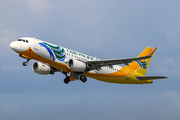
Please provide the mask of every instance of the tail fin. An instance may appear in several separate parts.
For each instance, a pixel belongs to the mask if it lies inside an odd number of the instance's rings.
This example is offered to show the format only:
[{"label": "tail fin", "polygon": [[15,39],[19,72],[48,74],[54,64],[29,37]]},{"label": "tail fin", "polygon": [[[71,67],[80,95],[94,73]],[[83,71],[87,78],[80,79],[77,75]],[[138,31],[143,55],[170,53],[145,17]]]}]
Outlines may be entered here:
[{"label": "tail fin", "polygon": [[135,72],[141,76],[145,76],[147,70],[150,62],[151,58],[155,52],[157,48],[157,47],[154,49],[150,47],[148,47],[137,57],[141,57],[150,55],[151,57],[146,59],[133,61],[133,62],[128,65],[130,66],[127,66],[128,68],[134,71],[137,71]]}]

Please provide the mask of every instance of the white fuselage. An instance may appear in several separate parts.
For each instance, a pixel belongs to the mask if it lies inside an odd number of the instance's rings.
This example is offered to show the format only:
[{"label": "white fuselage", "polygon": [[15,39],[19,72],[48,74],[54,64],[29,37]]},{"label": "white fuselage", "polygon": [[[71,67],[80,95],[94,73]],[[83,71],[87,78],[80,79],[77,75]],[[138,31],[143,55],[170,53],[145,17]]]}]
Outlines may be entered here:
[{"label": "white fuselage", "polygon": [[[72,50],[56,45],[49,43],[35,38],[23,37],[25,38],[20,38],[18,39],[23,41],[15,41],[10,44],[11,48],[15,51],[18,52],[22,52],[26,51],[29,47],[38,55],[42,57],[50,60],[54,62],[60,63],[66,65],[67,65],[67,61],[70,59],[76,59],[83,62],[83,61],[100,60],[95,57],[94,57]],[[120,70],[121,68],[121,66],[117,65],[113,65],[113,67],[101,67],[101,70],[94,70],[90,71],[91,73],[102,74],[108,74],[113,73]],[[47,49],[45,44],[42,45],[42,43],[46,43],[53,46],[58,47],[61,49],[64,49],[64,51],[63,55],[65,55],[65,58],[60,60],[59,58],[58,60],[56,53],[49,51],[52,51],[52,47],[51,49]],[[35,57],[34,59],[36,59]]]},{"label": "white fuselage", "polygon": [[[142,66],[140,62],[136,62],[135,60],[143,59],[146,58],[150,58],[146,55],[150,54],[153,49],[153,48],[148,47],[139,55],[142,56],[146,56],[142,58],[137,58],[117,59],[101,60],[91,56],[72,50],[56,45],[47,42],[34,38],[26,37],[22,37],[24,38],[19,38],[18,40],[11,43],[10,47],[22,57],[26,58],[27,62],[23,62],[23,66],[27,66],[28,60],[33,59],[41,62],[44,64],[38,63],[34,63],[33,66],[33,70],[37,73],[46,75],[48,74],[52,74],[57,71],[62,71],[62,73],[66,75],[65,83],[69,83],[66,79],[71,80],[71,81],[80,79],[81,80],[85,82],[88,79],[83,77],[88,77],[96,79],[101,81],[113,83],[128,84],[143,84],[152,83],[152,80],[139,81],[136,77],[138,74],[138,76],[144,71],[146,71],[146,69],[141,68]],[[124,67],[117,65],[118,63],[123,64],[130,63],[129,61],[133,61],[135,62],[131,62],[130,66],[129,65]],[[70,78],[68,78],[67,73],[70,73]],[[71,65],[73,66],[71,69]],[[74,64],[69,64],[72,63]]]}]

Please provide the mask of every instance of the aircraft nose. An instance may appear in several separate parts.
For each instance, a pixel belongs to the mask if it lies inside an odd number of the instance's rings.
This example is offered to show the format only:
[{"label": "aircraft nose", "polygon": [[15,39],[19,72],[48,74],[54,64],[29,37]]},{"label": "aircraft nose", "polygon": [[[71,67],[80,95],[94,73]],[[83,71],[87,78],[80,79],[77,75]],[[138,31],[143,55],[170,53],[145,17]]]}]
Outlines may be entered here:
[{"label": "aircraft nose", "polygon": [[15,50],[17,46],[16,43],[17,42],[12,42],[10,45],[11,49]]}]

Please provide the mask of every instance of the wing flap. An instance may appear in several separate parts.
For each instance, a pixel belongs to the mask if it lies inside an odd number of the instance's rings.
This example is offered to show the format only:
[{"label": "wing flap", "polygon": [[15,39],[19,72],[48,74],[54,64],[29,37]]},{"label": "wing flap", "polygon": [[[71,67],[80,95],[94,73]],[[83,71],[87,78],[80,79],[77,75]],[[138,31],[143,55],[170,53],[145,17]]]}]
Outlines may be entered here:
[{"label": "wing flap", "polygon": [[166,79],[168,77],[162,76],[138,76],[136,77],[139,81],[144,80],[149,80],[162,79]]}]

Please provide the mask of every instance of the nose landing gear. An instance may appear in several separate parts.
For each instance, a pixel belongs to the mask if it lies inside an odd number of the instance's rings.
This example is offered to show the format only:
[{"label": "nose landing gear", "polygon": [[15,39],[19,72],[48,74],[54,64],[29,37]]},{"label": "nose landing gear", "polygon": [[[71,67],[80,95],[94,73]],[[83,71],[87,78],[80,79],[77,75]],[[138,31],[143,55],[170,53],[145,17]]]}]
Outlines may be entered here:
[{"label": "nose landing gear", "polygon": [[28,58],[26,62],[22,62],[24,63],[21,65],[26,66],[27,66],[29,61],[31,60],[29,59]]},{"label": "nose landing gear", "polygon": [[19,54],[19,57],[21,57],[27,60],[27,61],[22,63],[23,66],[27,66],[29,61],[30,61],[30,59],[25,57],[21,54]]}]

